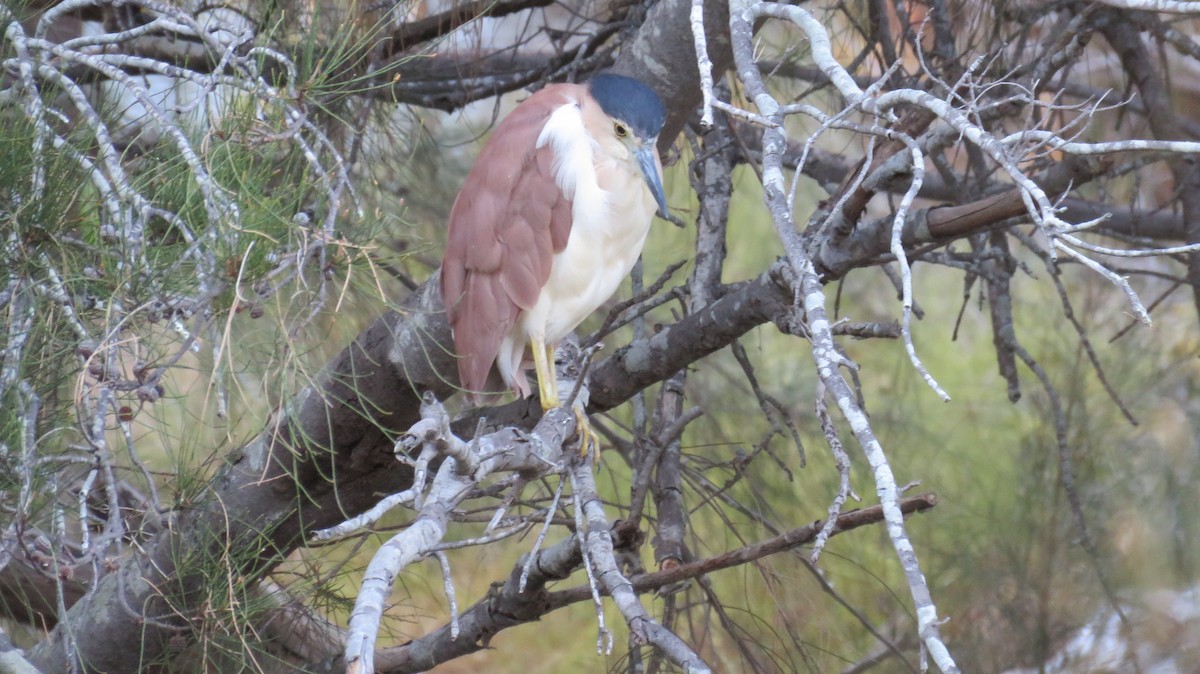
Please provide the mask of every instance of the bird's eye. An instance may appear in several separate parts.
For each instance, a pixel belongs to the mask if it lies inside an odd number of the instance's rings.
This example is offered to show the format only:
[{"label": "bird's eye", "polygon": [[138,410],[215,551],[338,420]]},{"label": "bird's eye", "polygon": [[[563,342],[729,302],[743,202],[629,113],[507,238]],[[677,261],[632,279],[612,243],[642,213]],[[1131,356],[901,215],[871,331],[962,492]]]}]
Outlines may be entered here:
[{"label": "bird's eye", "polygon": [[623,138],[627,137],[629,133],[627,127],[620,123],[616,123],[614,126],[615,133],[619,138]]}]

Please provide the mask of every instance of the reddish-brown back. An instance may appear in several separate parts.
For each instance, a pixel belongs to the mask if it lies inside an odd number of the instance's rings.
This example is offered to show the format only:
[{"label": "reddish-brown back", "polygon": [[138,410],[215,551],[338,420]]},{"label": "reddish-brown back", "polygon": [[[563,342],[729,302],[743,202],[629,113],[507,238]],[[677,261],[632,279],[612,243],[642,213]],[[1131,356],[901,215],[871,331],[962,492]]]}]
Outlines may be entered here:
[{"label": "reddish-brown back", "polygon": [[586,87],[574,84],[550,85],[526,99],[497,126],[476,160],[451,210],[447,245],[441,269],[440,288],[453,332],[461,386],[469,392],[484,392],[502,339],[512,329],[520,312],[532,308],[550,273],[553,255],[565,248],[572,221],[571,204],[555,181],[553,168],[554,150],[549,146],[535,147],[546,120],[560,106],[585,101]]}]

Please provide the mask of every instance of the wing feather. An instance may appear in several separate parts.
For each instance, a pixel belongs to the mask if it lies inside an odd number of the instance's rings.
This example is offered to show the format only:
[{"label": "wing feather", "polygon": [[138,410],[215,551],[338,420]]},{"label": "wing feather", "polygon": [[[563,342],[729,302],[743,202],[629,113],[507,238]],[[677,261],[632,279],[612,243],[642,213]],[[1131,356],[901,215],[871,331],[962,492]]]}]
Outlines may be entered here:
[{"label": "wing feather", "polygon": [[528,98],[501,122],[483,148],[451,210],[447,246],[440,277],[442,295],[453,331],[461,385],[470,392],[484,392],[502,340],[516,323],[520,312],[532,308],[550,274],[554,254],[564,249],[571,224],[571,202],[554,179],[554,149],[550,146],[537,147],[538,136],[550,115],[559,107],[579,99],[580,85],[551,85]]}]

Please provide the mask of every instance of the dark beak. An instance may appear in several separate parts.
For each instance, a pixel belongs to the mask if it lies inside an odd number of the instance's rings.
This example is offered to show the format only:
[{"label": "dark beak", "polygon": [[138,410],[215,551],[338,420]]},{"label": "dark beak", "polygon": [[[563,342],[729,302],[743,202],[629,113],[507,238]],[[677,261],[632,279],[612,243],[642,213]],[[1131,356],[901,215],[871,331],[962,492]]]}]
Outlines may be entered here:
[{"label": "dark beak", "polygon": [[662,182],[655,160],[656,144],[651,141],[637,148],[635,155],[647,184],[658,205],[658,215],[667,220],[668,207]]}]

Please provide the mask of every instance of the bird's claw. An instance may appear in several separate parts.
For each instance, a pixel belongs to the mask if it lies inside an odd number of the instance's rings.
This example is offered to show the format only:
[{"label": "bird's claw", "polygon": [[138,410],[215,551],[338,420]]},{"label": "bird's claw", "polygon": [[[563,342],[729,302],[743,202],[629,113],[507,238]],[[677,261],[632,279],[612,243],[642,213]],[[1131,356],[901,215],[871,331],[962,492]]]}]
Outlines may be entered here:
[{"label": "bird's claw", "polygon": [[593,462],[595,466],[599,466],[601,447],[599,436],[591,424],[584,410],[580,407],[575,407],[574,412],[576,419],[576,431],[580,441],[580,456],[585,457],[591,452]]}]

